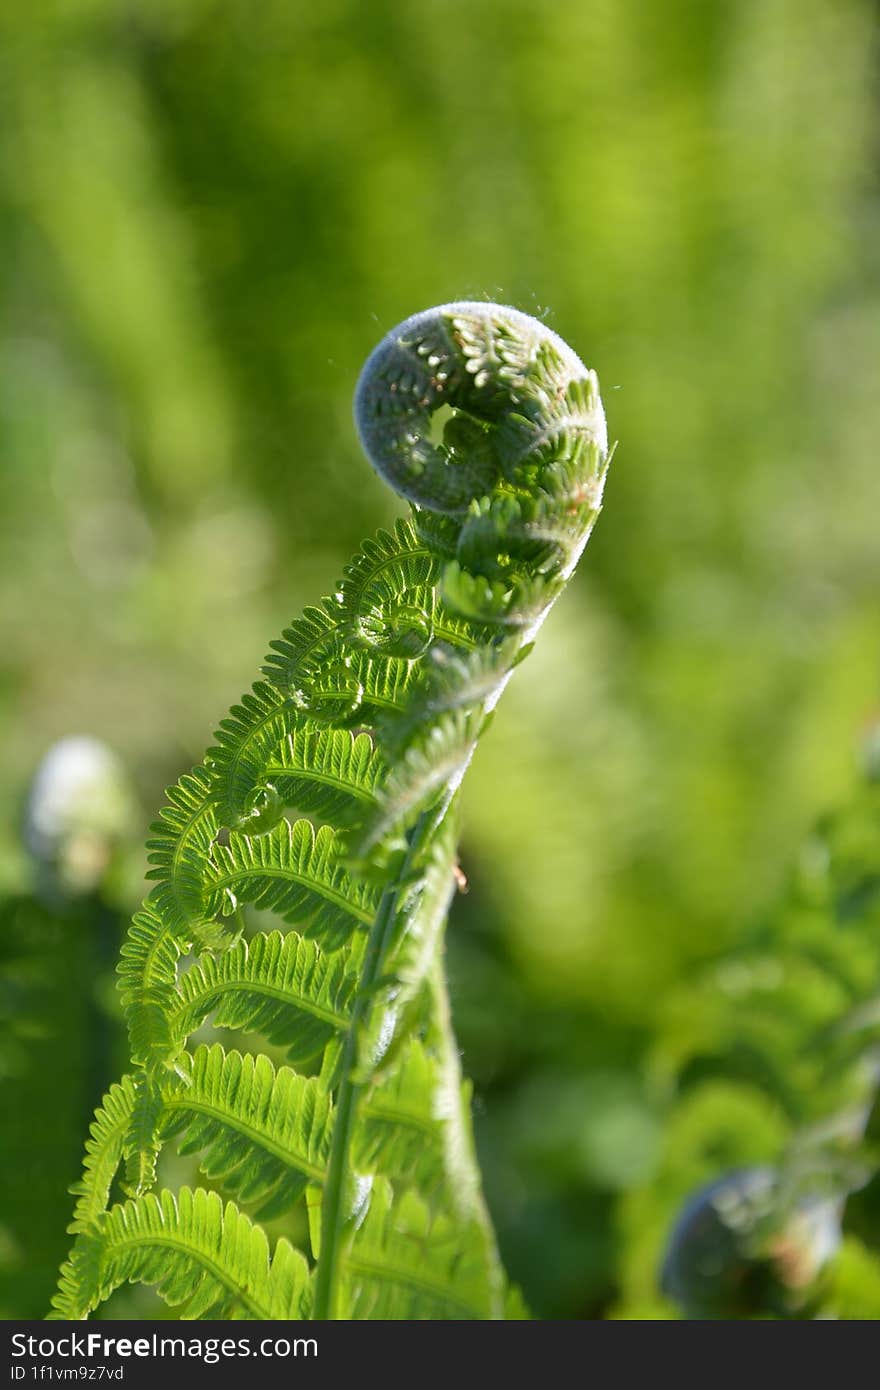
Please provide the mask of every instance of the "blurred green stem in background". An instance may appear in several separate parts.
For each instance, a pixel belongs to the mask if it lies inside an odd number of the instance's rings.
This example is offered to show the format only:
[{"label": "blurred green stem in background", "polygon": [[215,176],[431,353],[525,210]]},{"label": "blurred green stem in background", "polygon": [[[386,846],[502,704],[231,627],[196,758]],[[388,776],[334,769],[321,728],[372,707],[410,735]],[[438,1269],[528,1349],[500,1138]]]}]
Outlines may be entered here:
[{"label": "blurred green stem in background", "polygon": [[67,1243],[64,1228],[70,1213],[69,1187],[78,1175],[82,1131],[124,1057],[120,1012],[114,987],[114,965],[129,908],[120,876],[120,854],[131,832],[134,809],[131,787],[118,759],[97,739],[71,736],[52,745],[32,778],[23,817],[23,838],[31,864],[32,887],[0,899],[0,959],[2,963],[0,1069],[2,1202],[0,1206],[0,1317],[43,1317]]}]

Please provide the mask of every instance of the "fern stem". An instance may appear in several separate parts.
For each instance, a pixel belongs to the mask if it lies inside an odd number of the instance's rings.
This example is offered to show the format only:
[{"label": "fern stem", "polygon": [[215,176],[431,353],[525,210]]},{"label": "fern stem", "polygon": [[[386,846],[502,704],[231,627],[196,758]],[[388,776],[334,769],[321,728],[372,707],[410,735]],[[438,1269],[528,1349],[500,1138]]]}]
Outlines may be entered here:
[{"label": "fern stem", "polygon": [[382,896],[369,936],[355,1006],[342,1051],[332,1139],[321,1211],[321,1241],[315,1276],[313,1315],[314,1320],[336,1320],[341,1250],[347,1217],[346,1202],[350,1170],[349,1155],[358,1105],[364,1086],[355,1079],[360,1025],[372,1001],[373,990],[381,975],[388,942],[394,923],[398,897],[410,873],[416,854],[437,826],[437,817],[425,810],[408,835],[408,850],[398,877]]},{"label": "fern stem", "polygon": [[446,1157],[454,1197],[463,1218],[472,1220],[479,1231],[484,1248],[490,1286],[490,1315],[493,1320],[503,1319],[504,1276],[493,1225],[483,1194],[467,1103],[462,1090],[463,1081],[459,1054],[453,1029],[449,994],[443,959],[444,941],[441,936],[428,979],[433,1008],[433,1023],[436,1030],[443,1080],[443,1111]]}]

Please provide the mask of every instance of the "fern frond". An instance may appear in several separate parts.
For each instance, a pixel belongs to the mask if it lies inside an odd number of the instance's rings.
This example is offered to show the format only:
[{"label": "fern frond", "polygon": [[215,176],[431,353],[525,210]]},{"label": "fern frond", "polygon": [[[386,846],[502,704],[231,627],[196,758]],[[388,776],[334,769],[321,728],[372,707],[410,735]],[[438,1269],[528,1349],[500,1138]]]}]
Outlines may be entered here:
[{"label": "fern frond", "polygon": [[286,1211],[310,1181],[324,1181],[333,1118],[330,1095],[317,1079],[302,1077],[286,1066],[276,1070],[266,1055],[252,1056],[214,1046],[200,1046],[193,1056],[190,1080],[167,1083],[162,1094],[161,1137],[176,1137],[180,1153],[200,1153],[199,1166],[207,1178],[218,1181],[238,1202],[254,1205],[257,1215],[267,1218]]},{"label": "fern frond", "polygon": [[470,625],[437,604],[435,589],[443,565],[436,546],[420,538],[412,522],[399,520],[392,533],[383,530],[364,542],[358,554],[346,568],[339,596],[349,617],[349,629],[355,640],[381,654],[412,659],[423,655],[436,640],[471,649],[476,637]]},{"label": "fern frond", "polygon": [[408,746],[427,728],[442,716],[457,711],[480,708],[491,708],[497,700],[513,668],[521,662],[531,649],[510,638],[488,643],[469,652],[461,652],[440,643],[432,648],[426,662],[427,669],[422,689],[414,695],[404,716],[383,720],[379,726],[379,741],[389,765],[397,764]]},{"label": "fern frond", "polygon": [[302,934],[320,940],[325,951],[338,950],[359,928],[371,924],[379,899],[374,887],[357,881],[342,867],[340,839],[330,827],[324,825],[316,832],[310,820],[302,819],[290,825],[285,819],[267,834],[253,836],[231,833],[228,845],[216,845],[206,881],[212,910],[219,911],[227,895],[272,910],[285,921],[297,925]]},{"label": "fern frond", "polygon": [[373,1183],[368,1210],[342,1258],[342,1305],[348,1318],[389,1320],[484,1319],[491,1316],[482,1249],[476,1229],[451,1221],[443,1214],[435,1215],[410,1189],[399,1193],[381,1178]]},{"label": "fern frond", "polygon": [[68,1229],[72,1233],[90,1230],[106,1209],[112,1184],[122,1159],[124,1142],[130,1126],[136,1095],[134,1079],[130,1076],[124,1076],[119,1083],[115,1083],[104,1097],[90,1126],[90,1136],[87,1141],[82,1176],[69,1190],[77,1199],[72,1222]]},{"label": "fern frond", "polygon": [[204,867],[219,828],[215,809],[209,797],[211,778],[210,770],[204,766],[193,769],[165,791],[169,803],[160,811],[160,819],[152,825],[152,837],[147,841],[148,860],[152,867],[146,876],[161,883],[165,891],[161,893],[165,928],[190,941],[206,917],[204,893]]},{"label": "fern frond", "polygon": [[248,941],[241,940],[221,955],[204,954],[179,980],[176,997],[168,1015],[172,1038],[180,1045],[212,1014],[214,1026],[257,1033],[271,1043],[286,1048],[289,1061],[299,1064],[308,1062],[348,1027],[357,984],[356,957],[346,950],[325,955],[316,943],[291,932],[284,936],[276,930],[268,934],[257,933]]},{"label": "fern frond", "polygon": [[287,694],[267,681],[258,681],[221,722],[214,735],[215,741],[206,758],[211,772],[210,794],[216,805],[216,813],[220,823],[227,827],[235,827],[246,812],[248,800],[259,786],[267,780],[266,766],[281,743],[303,720]]},{"label": "fern frond", "polygon": [[417,664],[406,658],[374,652],[367,649],[351,648],[347,661],[348,678],[355,681],[360,691],[360,705],[357,711],[358,716],[371,721],[378,715],[399,713],[405,709],[412,690],[418,686],[420,674]]},{"label": "fern frond", "polygon": [[161,1091],[155,1077],[147,1071],[142,1071],[135,1079],[133,1104],[123,1146],[125,1161],[125,1176],[124,1189],[129,1196],[140,1196],[156,1184],[156,1168],[161,1145],[158,1127],[162,1109]]},{"label": "fern frond", "polygon": [[444,571],[441,584],[442,599],[451,609],[475,622],[515,633],[528,630],[538,621],[547,608],[548,602],[556,597],[564,585],[564,579],[558,575],[533,576],[527,573],[495,579],[466,570],[458,561],[452,561]]},{"label": "fern frond", "polygon": [[[148,845],[152,889],[123,946],[119,982],[129,1027],[134,1075],[108,1094],[91,1136],[74,1219],[77,1241],[62,1274],[54,1316],[85,1316],[125,1280],[149,1282],[185,1317],[500,1317],[504,1291],[491,1225],[481,1196],[469,1118],[442,975],[443,931],[454,883],[457,789],[502,691],[571,573],[598,512],[608,454],[595,376],[540,322],[498,305],[460,303],[415,316],[389,335],[367,362],[355,399],[358,429],[374,467],[412,504],[412,515],[364,542],[330,597],[311,607],[271,645],[261,678],[220,723],[205,760],[171,787]],[[270,1266],[266,1236],[235,1206],[202,1189],[152,1193],[162,1144],[174,1140],[237,1199],[282,1219],[306,1188],[314,1274],[283,1239]],[[300,1071],[214,1044],[187,1045],[204,1026],[240,1030],[283,1048]],[[295,929],[252,934],[243,903]],[[132,1200],[106,1211],[121,1159]],[[447,415],[438,441],[430,417],[442,406]]]},{"label": "fern frond", "polygon": [[380,1174],[400,1186],[410,1185],[423,1195],[432,1196],[444,1180],[442,1119],[434,1110],[441,1087],[438,1062],[419,1041],[413,1041],[402,1050],[398,1064],[366,1097],[363,1104],[362,1120],[353,1147],[353,1165],[356,1172]]},{"label": "fern frond", "polygon": [[183,1187],[176,1197],[166,1190],[117,1205],[104,1215],[99,1232],[81,1234],[62,1273],[60,1290],[53,1303],[52,1319],[83,1319],[125,1282],[153,1285],[164,1301],[185,1319],[300,1319],[308,1315],[310,1286],[307,1260],[284,1239],[279,1239],[271,1259],[266,1235],[230,1201],[224,1206],[217,1193]]},{"label": "fern frond", "polygon": [[399,518],[392,531],[381,530],[363,542],[357,555],[346,565],[340,591],[342,600],[348,612],[363,613],[378,605],[395,602],[401,593],[407,590],[434,586],[438,575],[438,561],[434,547],[420,542],[411,521]]},{"label": "fern frond", "polygon": [[457,787],[472,756],[477,740],[486,727],[487,719],[481,710],[468,713],[457,711],[442,715],[415,739],[411,740],[402,758],[388,775],[376,810],[365,822],[353,845],[356,858],[367,860],[376,846],[398,832],[422,810],[443,793],[450,797]]},{"label": "fern frond", "polygon": [[347,729],[337,730],[308,728],[294,731],[283,740],[263,770],[264,776],[277,790],[284,804],[340,828],[346,827],[359,820],[375,805],[378,787],[385,773],[383,761],[371,738],[365,732],[355,735]]},{"label": "fern frond", "polygon": [[182,943],[173,931],[168,931],[155,901],[148,899],[142,910],[135,915],[122,948],[117,973],[122,1002],[127,1021],[132,1059],[136,1064],[150,1068],[156,1064],[173,1065],[176,1046],[169,1027],[169,1017],[173,1004],[178,960],[190,942]]},{"label": "fern frond", "polygon": [[415,1027],[425,985],[440,948],[443,930],[454,889],[454,871],[457,836],[456,818],[450,814],[436,835],[432,837],[414,880],[403,893],[386,948],[383,975],[372,995],[357,1036],[358,1074],[369,1080],[380,1068],[387,1069],[403,1039],[410,1035]]},{"label": "fern frond", "polygon": [[301,617],[284,630],[280,639],[272,641],[262,669],[268,680],[284,693],[301,689],[306,676],[314,670],[316,661],[324,654],[341,633],[345,617],[340,604],[336,599],[324,599],[320,607],[307,607]]}]

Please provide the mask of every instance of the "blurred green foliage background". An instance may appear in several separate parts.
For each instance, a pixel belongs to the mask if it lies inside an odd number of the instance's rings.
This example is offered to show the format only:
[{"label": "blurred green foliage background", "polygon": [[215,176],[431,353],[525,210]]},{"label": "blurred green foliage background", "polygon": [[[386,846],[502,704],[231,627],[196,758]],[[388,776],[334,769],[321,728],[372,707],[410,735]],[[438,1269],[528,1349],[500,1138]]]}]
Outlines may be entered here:
[{"label": "blurred green foliage background", "polygon": [[[27,780],[50,741],[69,732],[100,735],[121,755],[137,786],[143,832],[167,784],[201,755],[219,718],[254,677],[269,640],[304,605],[328,590],[361,537],[402,511],[359,455],[349,411],[359,365],[384,332],[408,313],[449,299],[490,297],[544,316],[599,373],[616,454],[603,513],[579,574],[513,685],[468,781],[462,863],[471,888],[453,910],[449,958],[464,1067],[475,1078],[478,1137],[504,1256],[538,1317],[652,1315],[659,1244],[676,1201],[717,1162],[763,1160],[778,1141],[774,1120],[739,1093],[715,1098],[728,1147],[679,1136],[682,1180],[670,1184],[667,1124],[675,1087],[650,1068],[668,1004],[777,903],[799,842],[820,811],[848,797],[859,732],[877,708],[878,602],[878,8],[874,0],[377,0],[298,5],[285,0],[55,0],[0,12],[0,422],[0,739],[0,883],[7,895],[27,892],[18,816]],[[59,1236],[25,1260],[60,1257],[72,1168],[57,1191],[32,1192],[59,1212]],[[130,861],[130,905],[140,893],[140,850]],[[6,1315],[40,1314],[10,1294]]]}]

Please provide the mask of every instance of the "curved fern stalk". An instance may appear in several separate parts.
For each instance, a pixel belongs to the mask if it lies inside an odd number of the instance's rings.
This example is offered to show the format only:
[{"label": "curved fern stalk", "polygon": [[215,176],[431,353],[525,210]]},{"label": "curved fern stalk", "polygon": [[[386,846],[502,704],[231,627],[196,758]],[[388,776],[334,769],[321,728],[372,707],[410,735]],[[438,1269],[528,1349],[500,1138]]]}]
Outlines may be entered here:
[{"label": "curved fern stalk", "polygon": [[[362,544],[332,596],[307,611],[272,644],[260,679],[222,722],[205,760],[172,787],[149,847],[154,888],[133,922],[118,971],[130,1031],[132,1074],[110,1093],[93,1126],[75,1216],[76,1244],[63,1273],[52,1316],[88,1316],[123,1279],[151,1282],[183,1316],[500,1317],[509,1306],[474,1156],[468,1098],[452,1033],[443,966],[443,934],[456,877],[456,792],[507,681],[571,575],[600,508],[609,450],[596,378],[555,334],[518,310],[461,302],[415,315],[389,334],[368,360],[356,392],[356,425],[373,466],[411,505],[410,517]],[[214,1193],[153,1191],[164,1143],[199,1156],[202,1173],[230,1198],[225,1209]],[[263,1231],[239,1208],[282,1219],[307,1194],[312,1264],[281,1240],[271,1260]],[[211,1024],[244,1034],[244,1053],[189,1040]],[[275,929],[247,931],[242,904],[274,917]],[[264,1052],[267,1044],[287,1053],[280,1067]]]}]

